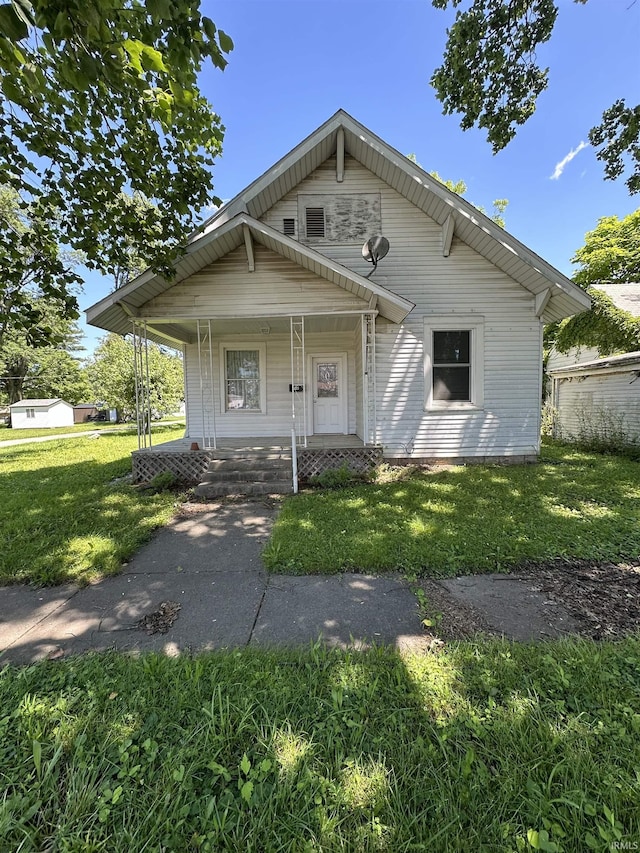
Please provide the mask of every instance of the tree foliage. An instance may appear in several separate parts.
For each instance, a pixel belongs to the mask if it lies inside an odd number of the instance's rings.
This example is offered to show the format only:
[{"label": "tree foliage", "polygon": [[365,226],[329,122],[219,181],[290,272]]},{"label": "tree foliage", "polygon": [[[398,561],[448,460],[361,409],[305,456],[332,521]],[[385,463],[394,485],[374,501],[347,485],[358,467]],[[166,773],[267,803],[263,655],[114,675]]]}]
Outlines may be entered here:
[{"label": "tree foliage", "polygon": [[580,265],[573,281],[584,287],[600,282],[640,282],[640,209],[621,219],[616,216],[601,217],[595,229],[586,234],[584,246],[579,249],[572,258],[572,263]]},{"label": "tree foliage", "polygon": [[49,330],[48,338],[56,341],[56,345],[34,345],[30,342],[28,333],[23,329],[15,326],[6,332],[0,354],[0,397],[10,404],[27,397],[44,398],[60,397],[73,404],[87,399],[90,390],[79,357],[75,354],[81,351],[81,333],[75,323],[65,317],[56,301],[41,295],[30,298],[30,307],[34,314],[41,318],[39,322]]},{"label": "tree foliage", "polygon": [[0,354],[3,350],[5,338],[10,332],[24,332],[26,346],[39,346],[57,343],[56,332],[49,322],[52,316],[73,320],[79,317],[75,293],[81,282],[73,267],[73,258],[61,252],[51,227],[36,216],[32,205],[23,206],[16,189],[0,185],[0,250],[2,254],[2,275],[0,279]]},{"label": "tree foliage", "polygon": [[[465,181],[461,179],[455,182],[448,179],[444,179],[437,171],[432,171],[428,173],[451,191],[461,196],[465,195],[467,191],[467,186]],[[503,215],[509,203],[508,199],[496,199],[492,202],[493,210],[492,214],[487,214],[495,223],[504,228],[506,223]],[[414,153],[410,153],[407,157],[410,161],[421,167]],[[479,211],[486,214],[486,210],[483,206],[477,205],[471,202]]]},{"label": "tree foliage", "polygon": [[[111,333],[103,337],[86,369],[93,395],[92,399],[104,401],[107,406],[118,409],[120,416],[127,419],[135,416],[136,406],[134,356],[133,344],[129,338],[123,338],[116,334]],[[183,362],[180,356],[149,341],[148,347],[150,398],[152,412],[162,415],[174,412],[183,398],[184,392]]]},{"label": "tree foliage", "polygon": [[601,356],[640,350],[640,318],[616,306],[610,297],[598,288],[598,283],[640,283],[640,209],[620,220],[615,216],[599,218],[596,228],[586,234],[584,246],[577,250],[571,262],[580,266],[573,280],[588,291],[593,304],[590,310],[545,328],[545,350],[549,350],[552,345],[560,352],[566,353],[573,347],[595,347]]},{"label": "tree foliage", "polygon": [[[476,125],[484,129],[495,153],[505,147],[516,134],[518,126],[522,125],[534,114],[538,96],[547,88],[549,69],[538,65],[536,50],[551,38],[559,9],[554,0],[431,0],[435,8],[459,7],[464,1],[466,8],[457,10],[454,23],[447,32],[448,37],[442,64],[432,75],[431,82],[446,114],[462,113],[461,127],[466,130]],[[596,155],[604,163],[605,177],[612,180],[625,172],[627,158],[632,171],[626,183],[631,194],[640,191],[640,106],[628,107],[624,100],[619,100],[604,112],[601,123],[590,131],[589,140],[597,148]],[[583,5],[587,0],[574,0]]]},{"label": "tree foliage", "polygon": [[[230,38],[199,12],[200,0],[14,0],[0,5],[0,158],[4,182],[18,195],[37,237],[37,252],[26,252],[25,231],[5,224],[0,231],[0,249],[11,262],[0,286],[0,301],[4,303],[20,290],[25,276],[36,275],[41,291],[57,297],[71,316],[76,307],[56,247],[64,244],[84,252],[86,265],[112,275],[127,265],[132,249],[156,270],[167,274],[193,221],[193,212],[212,202],[212,164],[221,147],[223,124],[197,88],[197,75],[206,60],[221,70],[233,45]],[[122,193],[140,194],[154,204],[142,218]],[[23,321],[32,328],[36,319],[23,312]],[[162,244],[153,238],[162,233]]]},{"label": "tree foliage", "polygon": [[545,329],[545,351],[553,345],[558,352],[566,353],[573,347],[595,347],[601,356],[640,350],[640,319],[625,311],[616,307],[612,300],[603,292],[594,287],[587,289],[593,303],[590,310],[564,320],[557,324],[548,325]]}]

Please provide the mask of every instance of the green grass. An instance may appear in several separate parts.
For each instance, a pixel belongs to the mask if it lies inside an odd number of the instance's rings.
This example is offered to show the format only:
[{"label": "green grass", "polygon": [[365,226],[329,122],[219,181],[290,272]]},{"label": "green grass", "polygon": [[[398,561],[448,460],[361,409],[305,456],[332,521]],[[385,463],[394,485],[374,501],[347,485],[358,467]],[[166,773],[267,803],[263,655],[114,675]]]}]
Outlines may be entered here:
[{"label": "green grass", "polygon": [[[138,447],[136,435],[103,434],[98,438],[83,438],[17,446],[0,449],[0,492],[2,496],[0,519],[0,583],[27,582],[38,584],[55,584],[72,581],[84,583],[96,577],[118,571],[122,562],[146,540],[154,529],[166,523],[174,511],[175,495],[168,492],[150,495],[124,484],[110,482],[131,472],[130,452]],[[154,427],[155,440],[166,441],[182,437],[183,427]]]},{"label": "green grass", "polygon": [[540,464],[524,466],[468,466],[432,473],[419,473],[409,479],[296,496],[286,500],[264,555],[269,569],[293,573],[327,573],[358,569],[374,572],[397,569],[420,575],[441,576],[508,569],[524,562],[560,557],[618,560],[640,555],[640,463],[621,457],[582,452],[570,447],[550,444],[544,447]]},{"label": "green grass", "polygon": [[127,853],[142,851],[230,851],[300,853],[342,851],[497,853],[538,850],[558,853],[607,852],[640,841],[640,642],[630,638],[621,643],[597,645],[582,640],[526,646],[499,641],[451,646],[438,653],[403,657],[393,651],[331,652],[314,647],[288,653],[249,650],[176,658],[151,655],[137,659],[111,654],[5,669],[0,676],[0,849],[25,852],[46,850]]},{"label": "green grass", "polygon": [[[12,429],[0,424],[0,442],[19,439],[32,438],[96,431],[116,429],[124,431],[136,431],[136,427],[135,423],[121,424],[115,424],[107,422],[97,422],[95,423],[84,423],[66,427],[52,428],[18,429]],[[180,420],[179,416],[170,420],[175,422]],[[154,424],[154,428],[158,424],[163,422],[159,421]],[[184,423],[182,427],[184,430]]]}]

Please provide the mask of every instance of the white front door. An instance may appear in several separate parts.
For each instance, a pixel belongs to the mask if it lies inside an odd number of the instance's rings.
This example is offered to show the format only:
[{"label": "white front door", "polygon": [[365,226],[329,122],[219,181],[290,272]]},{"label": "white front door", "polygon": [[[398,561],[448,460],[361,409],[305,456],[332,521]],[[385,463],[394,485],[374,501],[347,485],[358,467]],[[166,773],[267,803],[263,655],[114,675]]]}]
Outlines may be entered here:
[{"label": "white front door", "polygon": [[313,434],[326,434],[330,433],[345,434],[347,430],[347,424],[346,420],[347,408],[345,356],[312,356],[313,428]]}]

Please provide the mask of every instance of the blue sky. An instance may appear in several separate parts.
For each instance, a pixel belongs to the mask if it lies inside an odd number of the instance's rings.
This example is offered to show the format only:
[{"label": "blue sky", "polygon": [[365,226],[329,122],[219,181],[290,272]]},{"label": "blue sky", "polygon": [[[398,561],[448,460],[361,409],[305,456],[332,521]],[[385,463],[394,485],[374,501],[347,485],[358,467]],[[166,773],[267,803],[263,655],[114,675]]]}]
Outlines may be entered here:
[{"label": "blue sky", "polygon": [[[445,117],[428,81],[440,61],[453,12],[435,10],[429,0],[204,0],[200,9],[233,38],[235,46],[224,74],[209,67],[201,75],[201,88],[226,126],[224,150],[214,169],[216,194],[224,200],[233,197],[341,107],[402,153],[414,153],[422,167],[451,180],[464,179],[468,187],[466,199],[490,209],[493,198],[507,198],[506,229],[565,274],[572,275],[571,257],[601,216],[625,216],[640,206],[640,196],[629,196],[623,181],[604,181],[602,166],[588,145],[587,131],[598,122],[603,110],[622,97],[635,106],[640,100],[640,3],[629,0],[591,0],[585,5],[559,0],[560,11],[552,39],[538,53],[541,64],[550,66],[549,88],[539,99],[536,112],[505,150],[494,156],[481,131],[461,131],[457,115]],[[89,273],[80,302],[83,309],[109,293],[111,282]],[[82,324],[89,353],[103,332]]]}]

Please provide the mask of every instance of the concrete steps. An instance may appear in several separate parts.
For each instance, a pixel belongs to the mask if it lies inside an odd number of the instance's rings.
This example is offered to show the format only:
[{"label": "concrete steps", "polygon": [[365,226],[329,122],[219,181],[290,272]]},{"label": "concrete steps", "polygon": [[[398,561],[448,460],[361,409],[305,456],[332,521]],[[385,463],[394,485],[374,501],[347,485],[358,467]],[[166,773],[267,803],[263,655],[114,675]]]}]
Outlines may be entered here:
[{"label": "concrete steps", "polygon": [[208,467],[195,491],[196,497],[213,498],[228,495],[246,495],[285,494],[292,491],[292,462],[290,454],[270,451],[228,452],[220,453],[209,463]]}]

